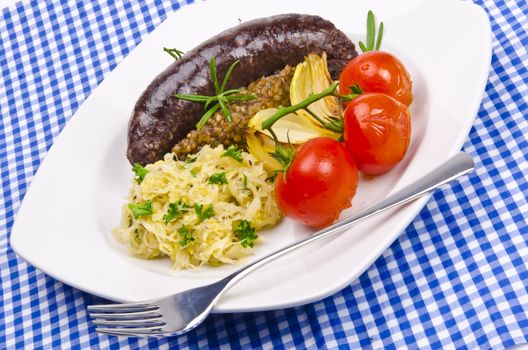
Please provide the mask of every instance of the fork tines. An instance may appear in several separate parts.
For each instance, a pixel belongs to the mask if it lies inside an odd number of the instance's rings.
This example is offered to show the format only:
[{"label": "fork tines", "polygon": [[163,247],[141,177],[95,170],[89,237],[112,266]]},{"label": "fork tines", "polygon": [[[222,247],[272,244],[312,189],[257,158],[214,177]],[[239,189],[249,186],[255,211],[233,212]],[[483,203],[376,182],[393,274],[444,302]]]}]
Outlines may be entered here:
[{"label": "fork tines", "polygon": [[140,336],[155,335],[161,332],[163,327],[167,325],[162,319],[163,315],[159,313],[159,305],[139,303],[131,303],[129,304],[120,304],[92,305],[87,307],[90,318],[93,318],[93,323],[97,326],[96,331],[103,333],[114,335],[132,336],[135,335]]}]

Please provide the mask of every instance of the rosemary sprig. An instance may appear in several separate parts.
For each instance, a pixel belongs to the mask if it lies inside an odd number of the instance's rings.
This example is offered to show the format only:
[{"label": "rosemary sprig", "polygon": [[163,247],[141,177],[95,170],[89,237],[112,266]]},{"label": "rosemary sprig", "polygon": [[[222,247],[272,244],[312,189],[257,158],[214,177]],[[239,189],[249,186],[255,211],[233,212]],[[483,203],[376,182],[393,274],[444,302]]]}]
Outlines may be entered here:
[{"label": "rosemary sprig", "polygon": [[173,57],[176,60],[182,59],[181,58],[184,53],[184,52],[179,50],[175,48],[168,48],[164,47],[163,50]]},{"label": "rosemary sprig", "polygon": [[367,28],[366,41],[366,45],[361,41],[359,41],[359,45],[363,53],[370,51],[379,50],[381,44],[383,33],[383,22],[380,23],[376,38],[376,29],[374,15],[372,11],[369,11],[367,18]]},{"label": "rosemary sprig", "polygon": [[212,96],[183,94],[175,94],[177,98],[189,101],[203,103],[205,112],[195,127],[199,130],[203,127],[211,116],[221,108],[222,113],[228,122],[232,122],[231,114],[228,108],[228,104],[232,102],[248,101],[254,99],[255,95],[243,94],[241,89],[232,89],[225,91],[229,79],[234,69],[239,62],[239,60],[235,61],[229,68],[225,75],[221,85],[220,85],[217,73],[217,69],[215,57],[212,56],[209,63],[210,74],[216,95]]}]

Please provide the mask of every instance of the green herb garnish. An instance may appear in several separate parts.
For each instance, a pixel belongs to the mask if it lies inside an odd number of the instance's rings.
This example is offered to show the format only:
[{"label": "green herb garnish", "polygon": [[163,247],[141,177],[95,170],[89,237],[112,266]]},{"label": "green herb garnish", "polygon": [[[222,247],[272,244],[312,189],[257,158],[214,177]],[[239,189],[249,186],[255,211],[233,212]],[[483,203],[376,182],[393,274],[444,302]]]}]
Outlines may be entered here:
[{"label": "green herb garnish", "polygon": [[222,157],[229,157],[234,159],[240,163],[244,162],[243,161],[242,155],[240,149],[239,151],[236,145],[230,145],[228,149],[222,154]]},{"label": "green herb garnish", "polygon": [[367,26],[366,45],[361,41],[359,41],[359,45],[362,51],[363,52],[379,50],[381,44],[383,33],[383,22],[380,23],[376,38],[376,29],[374,15],[372,11],[369,11],[367,18]]},{"label": "green herb garnish", "polygon": [[139,204],[132,203],[128,204],[128,207],[132,213],[135,219],[136,219],[140,216],[144,216],[151,215],[153,211],[152,205],[152,201],[149,200]]},{"label": "green herb garnish", "polygon": [[209,184],[219,184],[219,185],[223,184],[227,184],[228,182],[226,175],[226,172],[223,172],[219,173],[215,173],[210,176],[209,180]]},{"label": "green herb garnish", "polygon": [[196,126],[199,131],[202,128],[210,117],[219,109],[221,109],[224,116],[230,123],[232,120],[231,115],[227,107],[228,103],[238,101],[246,101],[254,99],[255,95],[249,95],[241,94],[242,90],[238,89],[233,89],[225,91],[228,81],[233,70],[239,62],[239,60],[236,61],[231,65],[226,74],[221,85],[219,83],[215,58],[212,55],[209,66],[211,79],[214,86],[216,95],[214,96],[180,94],[175,95],[177,98],[189,101],[204,103],[205,114],[200,119]]},{"label": "green herb garnish", "polygon": [[243,184],[243,189],[246,190],[248,189],[248,179],[245,173],[243,173],[243,179],[244,177]]},{"label": "green herb garnish", "polygon": [[187,246],[189,243],[195,240],[193,236],[191,234],[188,229],[184,224],[178,231],[179,235],[181,236],[180,245],[183,247]]},{"label": "green herb garnish", "polygon": [[184,53],[184,52],[179,50],[175,48],[168,48],[164,47],[163,50],[173,57],[176,60],[182,59],[181,58]]},{"label": "green herb garnish", "polygon": [[238,236],[240,243],[244,248],[248,247],[254,248],[254,241],[258,238],[255,228],[252,226],[250,221],[245,220],[241,220],[237,225],[234,230],[235,234]]},{"label": "green herb garnish", "polygon": [[211,218],[215,215],[213,207],[210,203],[204,210],[204,208],[202,204],[196,203],[194,206],[195,212],[197,216],[199,221],[201,222],[207,219]]},{"label": "green herb garnish", "polygon": [[180,200],[174,203],[170,203],[167,212],[163,217],[163,219],[166,225],[170,222],[187,212],[190,208],[188,204]]},{"label": "green herb garnish", "polygon": [[193,168],[193,169],[190,170],[191,175],[195,178],[197,177],[198,170],[197,170]]},{"label": "green herb garnish", "polygon": [[139,184],[141,183],[148,172],[148,170],[138,163],[135,163],[132,169],[136,176],[135,177],[136,182]]}]

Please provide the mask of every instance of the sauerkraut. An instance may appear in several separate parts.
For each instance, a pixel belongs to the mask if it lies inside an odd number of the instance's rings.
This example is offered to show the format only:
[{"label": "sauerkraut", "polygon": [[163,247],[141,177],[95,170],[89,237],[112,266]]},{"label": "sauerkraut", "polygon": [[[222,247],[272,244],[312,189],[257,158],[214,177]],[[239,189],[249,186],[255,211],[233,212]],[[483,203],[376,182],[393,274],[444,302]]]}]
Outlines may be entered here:
[{"label": "sauerkraut", "polygon": [[174,155],[168,154],[161,160],[144,168],[140,178],[134,179],[127,201],[122,210],[121,225],[113,230],[113,235],[117,241],[127,246],[132,254],[148,259],[163,256],[169,257],[175,269],[197,268],[205,265],[232,264],[251,253],[256,232],[264,227],[276,224],[280,219],[281,215],[274,198],[273,182],[261,163],[248,153],[231,149],[227,151],[221,146],[214,148],[205,145],[194,157],[185,161],[176,160]]}]

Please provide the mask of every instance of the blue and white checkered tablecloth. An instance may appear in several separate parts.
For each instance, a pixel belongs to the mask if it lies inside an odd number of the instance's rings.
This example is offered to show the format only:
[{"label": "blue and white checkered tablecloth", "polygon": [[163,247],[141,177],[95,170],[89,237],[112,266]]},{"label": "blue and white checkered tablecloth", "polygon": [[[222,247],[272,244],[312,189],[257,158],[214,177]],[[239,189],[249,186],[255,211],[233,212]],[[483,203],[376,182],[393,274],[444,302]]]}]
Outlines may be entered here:
[{"label": "blue and white checkered tablecloth", "polygon": [[132,0],[126,2],[107,0],[81,1],[52,0],[48,1],[26,1],[0,11],[0,269],[0,348],[164,348],[214,348],[228,345],[234,348],[401,348],[503,348],[528,341],[528,227],[527,223],[528,85],[528,5],[526,1],[477,0],[491,18],[493,34],[492,68],[480,110],[464,149],[476,159],[477,173],[444,190],[437,192],[397,241],[355,282],[340,292],[319,302],[285,310],[240,314],[215,314],[195,330],[183,336],[167,339],[120,339],[97,334],[87,317],[86,305],[104,301],[50,278],[15,255],[8,242],[15,214],[42,159],[64,125],[88,96],[114,67],[151,31],[171,13],[186,4],[178,1]]}]

